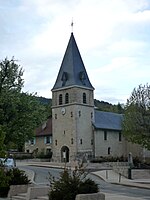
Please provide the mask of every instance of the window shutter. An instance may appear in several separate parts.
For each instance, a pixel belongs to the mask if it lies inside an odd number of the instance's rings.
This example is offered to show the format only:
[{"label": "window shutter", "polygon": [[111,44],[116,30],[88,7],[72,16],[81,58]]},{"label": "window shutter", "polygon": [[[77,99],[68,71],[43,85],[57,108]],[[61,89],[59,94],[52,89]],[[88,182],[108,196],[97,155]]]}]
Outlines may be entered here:
[{"label": "window shutter", "polygon": [[34,146],[36,143],[36,138],[34,138]]},{"label": "window shutter", "polygon": [[44,144],[46,144],[46,135],[44,138]]}]

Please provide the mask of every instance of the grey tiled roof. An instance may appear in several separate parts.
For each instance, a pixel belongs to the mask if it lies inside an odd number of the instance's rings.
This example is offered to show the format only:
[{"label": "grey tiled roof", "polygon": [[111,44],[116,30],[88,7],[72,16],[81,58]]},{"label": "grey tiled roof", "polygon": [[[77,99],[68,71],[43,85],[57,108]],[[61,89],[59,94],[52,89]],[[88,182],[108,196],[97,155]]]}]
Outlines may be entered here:
[{"label": "grey tiled roof", "polygon": [[96,129],[105,129],[112,130],[121,131],[122,129],[122,125],[123,115],[121,114],[114,113],[110,112],[106,112],[95,110],[95,122],[93,124]]},{"label": "grey tiled roof", "polygon": [[58,74],[57,79],[52,90],[53,90],[65,87],[74,86],[79,86],[86,87],[90,89],[94,89],[90,82],[83,62],[78,48],[73,34],[72,32],[71,35],[65,54]]}]

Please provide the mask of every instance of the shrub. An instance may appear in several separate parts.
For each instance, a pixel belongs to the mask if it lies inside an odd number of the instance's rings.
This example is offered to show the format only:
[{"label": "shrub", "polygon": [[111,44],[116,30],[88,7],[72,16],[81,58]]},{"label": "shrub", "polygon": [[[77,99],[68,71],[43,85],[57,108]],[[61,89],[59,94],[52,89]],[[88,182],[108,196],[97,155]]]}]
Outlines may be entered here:
[{"label": "shrub", "polygon": [[24,171],[17,169],[19,168],[14,168],[7,171],[4,167],[1,167],[0,170],[0,197],[7,197],[8,192],[10,187],[10,185],[18,185],[29,184],[30,182],[30,181]]},{"label": "shrub", "polygon": [[100,156],[99,158],[95,158],[91,160],[91,163],[96,163],[111,162],[118,162],[116,161],[123,162],[127,162],[127,157],[122,156],[120,157],[107,156],[107,157]]},{"label": "shrub", "polygon": [[1,167],[0,170],[0,197],[6,197],[8,193],[9,189],[9,185],[10,177],[7,176],[4,170],[5,169]]},{"label": "shrub", "polygon": [[11,177],[9,183],[9,185],[20,185],[29,184],[30,182],[30,180],[29,180],[27,175],[26,175],[24,171],[20,170],[17,168],[13,168],[6,172],[6,175],[9,177]]},{"label": "shrub", "polygon": [[87,174],[85,171],[85,169],[80,166],[81,167],[76,167],[75,170],[72,171],[66,168],[64,170],[61,174],[60,172],[60,178],[57,180],[56,180],[50,175],[49,179],[50,181],[50,185],[51,189],[49,193],[49,200],[75,200],[77,194],[94,193],[98,192],[98,186],[95,182],[90,179],[86,179]]},{"label": "shrub", "polygon": [[40,159],[44,158],[47,159],[51,159],[52,157],[52,152],[49,152],[45,154],[44,152],[40,152],[40,153],[36,155],[36,158],[42,158]]},{"label": "shrub", "polygon": [[79,194],[84,194],[93,193],[97,193],[98,191],[98,187],[96,183],[92,180],[90,179],[86,179],[85,181],[80,184],[79,190]]}]

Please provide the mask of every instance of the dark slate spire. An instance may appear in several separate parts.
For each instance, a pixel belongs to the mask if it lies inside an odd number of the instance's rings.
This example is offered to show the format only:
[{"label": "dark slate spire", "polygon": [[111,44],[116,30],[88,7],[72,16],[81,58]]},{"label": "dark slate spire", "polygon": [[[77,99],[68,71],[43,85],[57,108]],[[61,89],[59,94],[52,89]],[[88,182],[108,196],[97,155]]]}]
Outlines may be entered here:
[{"label": "dark slate spire", "polygon": [[60,68],[60,69],[54,86],[52,90],[59,89],[64,87],[75,86],[85,87],[93,90],[94,89],[90,82],[83,62],[78,48],[73,34],[72,32],[71,35],[65,54]]}]

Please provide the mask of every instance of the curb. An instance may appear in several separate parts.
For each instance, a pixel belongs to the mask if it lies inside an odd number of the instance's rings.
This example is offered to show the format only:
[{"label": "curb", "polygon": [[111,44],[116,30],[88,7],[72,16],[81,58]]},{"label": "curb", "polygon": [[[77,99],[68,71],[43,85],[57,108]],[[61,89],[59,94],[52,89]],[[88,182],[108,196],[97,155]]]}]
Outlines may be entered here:
[{"label": "curb", "polygon": [[134,183],[136,184],[135,186],[133,182],[132,184],[134,185],[132,185],[127,183],[119,182],[121,183],[117,182],[108,182],[107,180],[100,176],[96,174],[91,172],[91,174],[97,177],[106,182],[116,185],[120,185],[129,187],[133,187],[145,189],[150,189],[150,187],[145,185],[140,184],[142,185],[137,185],[138,183]]}]

